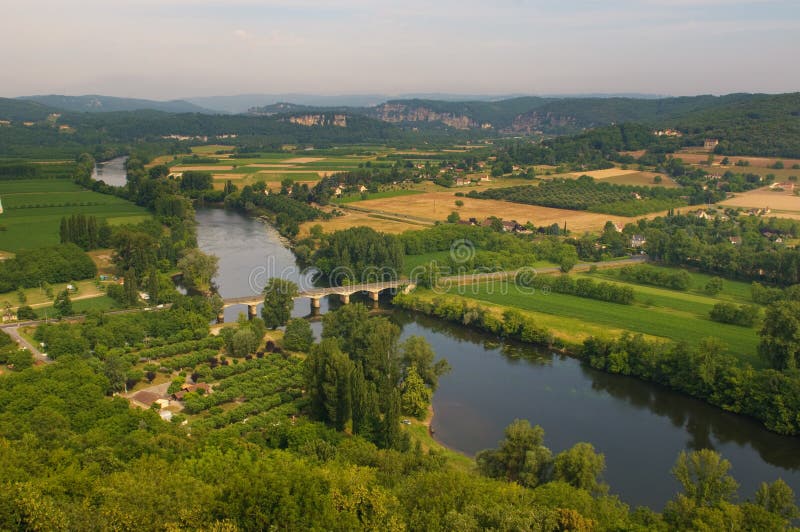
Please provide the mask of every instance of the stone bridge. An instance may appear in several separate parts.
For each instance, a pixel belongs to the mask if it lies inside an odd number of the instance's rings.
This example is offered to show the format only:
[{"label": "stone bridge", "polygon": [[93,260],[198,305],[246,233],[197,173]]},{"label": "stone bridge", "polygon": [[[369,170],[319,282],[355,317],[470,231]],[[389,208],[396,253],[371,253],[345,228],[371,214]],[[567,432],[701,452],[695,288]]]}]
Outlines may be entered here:
[{"label": "stone bridge", "polygon": [[[294,299],[310,299],[312,314],[320,308],[320,300],[325,297],[333,295],[338,296],[343,304],[349,304],[351,295],[358,293],[367,293],[372,301],[378,301],[380,294],[387,290],[394,290],[402,288],[405,293],[415,289],[415,284],[407,280],[390,281],[321,288],[314,288],[300,292]],[[224,299],[223,307],[226,308],[237,305],[247,305],[249,318],[257,317],[257,306],[263,303],[264,297],[262,293],[255,295]],[[217,319],[219,323],[224,323],[224,313],[220,312]]]}]

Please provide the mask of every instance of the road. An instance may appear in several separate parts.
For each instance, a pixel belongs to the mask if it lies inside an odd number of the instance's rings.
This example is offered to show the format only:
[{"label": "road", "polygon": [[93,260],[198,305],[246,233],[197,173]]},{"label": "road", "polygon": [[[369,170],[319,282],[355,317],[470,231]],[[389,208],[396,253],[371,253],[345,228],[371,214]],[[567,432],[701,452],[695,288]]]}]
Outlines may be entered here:
[{"label": "road", "polygon": [[1,329],[7,334],[22,348],[24,348],[31,352],[35,360],[42,363],[49,363],[53,361],[43,353],[35,346],[29,342],[20,334],[19,329],[21,324],[15,324],[11,326],[6,325]]}]

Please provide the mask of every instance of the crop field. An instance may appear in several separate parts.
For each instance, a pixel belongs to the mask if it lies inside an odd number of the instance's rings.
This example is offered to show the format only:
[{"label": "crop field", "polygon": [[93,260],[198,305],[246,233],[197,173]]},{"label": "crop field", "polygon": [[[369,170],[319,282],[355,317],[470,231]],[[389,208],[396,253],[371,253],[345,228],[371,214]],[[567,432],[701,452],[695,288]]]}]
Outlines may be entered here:
[{"label": "crop field", "polygon": [[62,217],[77,214],[82,214],[107,220],[110,224],[133,223],[146,219],[149,215],[146,210],[123,199],[86,190],[68,180],[60,179],[0,181],[0,196],[4,210],[0,217],[0,249],[14,252],[19,250],[57,244],[59,240],[59,225]]},{"label": "crop field", "polygon": [[767,187],[757,189],[742,193],[737,193],[733,197],[719,203],[724,206],[740,207],[745,208],[769,208],[773,211],[772,215],[776,215],[784,213],[793,213],[800,214],[800,196],[795,195],[791,192],[774,190]]},{"label": "crop field", "polygon": [[577,178],[586,175],[598,180],[604,180],[608,178],[627,175],[637,173],[637,170],[623,169],[616,167],[606,169],[582,172],[574,172],[568,175]]},{"label": "crop field", "polygon": [[135,368],[144,371],[150,366],[159,368],[152,383],[140,382],[128,396],[133,396],[137,391],[148,390],[168,400],[167,383],[178,377],[179,372],[194,373],[201,382],[211,386],[211,392],[202,394],[190,393],[181,402],[170,398],[167,410],[187,416],[192,431],[229,430],[242,434],[289,421],[291,417],[299,413],[305,401],[302,397],[302,366],[300,358],[269,353],[245,359],[233,358],[232,360],[220,355],[221,338],[210,337],[205,339],[182,342],[125,354],[133,359],[144,359],[148,362],[140,363]]},{"label": "crop field", "polygon": [[511,307],[551,317],[540,324],[550,323],[549,327],[558,331],[575,325],[560,324],[559,319],[564,318],[577,321],[582,324],[575,332],[586,335],[585,326],[604,327],[694,344],[707,337],[717,337],[725,343],[729,352],[736,357],[757,367],[763,365],[757,355],[758,336],[757,327],[749,328],[713,322],[708,316],[711,309],[717,302],[724,301],[739,304],[751,304],[748,284],[724,280],[722,292],[714,296],[705,295],[702,289],[710,276],[692,272],[692,286],[685,292],[619,281],[618,274],[614,269],[591,274],[580,274],[575,277],[592,277],[632,287],[634,291],[634,305],[623,305],[563,294],[538,292],[529,294],[519,290],[513,283],[501,282],[451,288],[450,293],[506,307]]},{"label": "crop field", "polygon": [[400,217],[350,210],[344,210],[342,216],[336,216],[328,220],[317,220],[303,223],[300,228],[300,239],[309,236],[311,227],[318,225],[322,227],[324,232],[329,233],[357,226],[367,226],[377,231],[392,234],[398,234],[410,230],[416,230],[432,224],[406,219]]},{"label": "crop field", "polygon": [[[741,167],[733,166],[734,170],[746,171],[751,167],[767,168],[773,165],[778,161],[782,161],[785,168],[789,169],[796,164],[800,164],[800,159],[777,158],[742,156],[727,156],[731,165],[735,165],[739,160],[744,160],[750,163],[750,167]],[[675,154],[675,157],[682,159],[685,163],[703,164],[708,160],[708,153],[693,153],[681,151]],[[715,154],[714,159],[714,163],[719,163],[725,156]]]},{"label": "crop field", "polygon": [[[577,232],[601,230],[607,221],[612,220],[623,225],[630,222],[634,222],[637,218],[594,213],[521,204],[497,200],[478,199],[454,196],[454,192],[432,192],[397,198],[372,199],[358,202],[358,207],[368,209],[376,213],[402,215],[433,221],[444,221],[451,212],[457,211],[462,219],[474,217],[481,221],[492,216],[497,216],[507,220],[515,220],[523,225],[529,221],[538,226],[548,226],[555,223],[562,227],[566,223],[568,229]],[[463,206],[458,208],[455,204],[455,200],[462,200]]]},{"label": "crop field", "polygon": [[364,201],[372,199],[378,199],[393,198],[403,196],[413,195],[423,193],[421,191],[410,189],[393,189],[372,193],[368,193],[366,198],[362,198],[360,194],[351,195],[342,197],[335,200],[336,203],[351,203],[359,201]]},{"label": "crop field", "polygon": [[331,149],[312,154],[287,152],[254,154],[250,157],[232,157],[231,153],[215,153],[231,149],[223,146],[203,146],[193,148],[194,157],[161,157],[153,161],[154,164],[168,164],[173,174],[194,170],[211,172],[214,176],[218,186],[230,179],[239,187],[259,181],[278,183],[285,179],[314,183],[321,178],[335,173],[357,169],[360,164],[376,160],[378,156],[390,152],[386,147],[377,152],[365,150],[355,153]]},{"label": "crop field", "polygon": [[[605,178],[601,181],[608,183],[622,185],[645,186],[657,186],[669,188],[677,188],[680,186],[670,177],[664,174],[660,174],[655,172],[649,172],[645,171],[641,172],[637,172]],[[657,176],[661,177],[661,183],[655,183],[653,179]]]}]

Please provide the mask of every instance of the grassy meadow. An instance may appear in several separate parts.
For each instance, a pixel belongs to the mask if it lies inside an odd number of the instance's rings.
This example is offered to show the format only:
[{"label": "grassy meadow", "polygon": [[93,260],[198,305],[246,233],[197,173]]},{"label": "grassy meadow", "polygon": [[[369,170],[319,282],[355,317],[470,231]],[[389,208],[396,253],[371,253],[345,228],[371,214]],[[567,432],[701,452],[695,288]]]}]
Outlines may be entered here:
[{"label": "grassy meadow", "polygon": [[66,179],[0,180],[0,196],[4,210],[0,217],[0,250],[14,252],[25,249],[59,244],[59,225],[62,217],[77,214],[82,214],[107,220],[111,224],[135,223],[146,219],[149,215],[146,210],[120,198],[87,190]]},{"label": "grassy meadow", "polygon": [[595,334],[598,329],[620,330],[694,344],[707,337],[716,337],[726,344],[729,353],[757,367],[763,366],[757,355],[758,327],[748,328],[714,322],[708,316],[714,304],[723,301],[741,304],[751,304],[748,284],[729,281],[723,281],[723,292],[714,296],[707,295],[701,290],[710,276],[693,274],[693,286],[685,292],[629,283],[619,280],[616,271],[608,270],[591,274],[578,274],[629,286],[635,291],[635,302],[631,305],[623,305],[557,293],[522,293],[513,283],[499,282],[450,289],[449,293],[503,307],[511,307],[530,312],[541,324],[554,330],[568,332],[571,336],[579,338]]}]

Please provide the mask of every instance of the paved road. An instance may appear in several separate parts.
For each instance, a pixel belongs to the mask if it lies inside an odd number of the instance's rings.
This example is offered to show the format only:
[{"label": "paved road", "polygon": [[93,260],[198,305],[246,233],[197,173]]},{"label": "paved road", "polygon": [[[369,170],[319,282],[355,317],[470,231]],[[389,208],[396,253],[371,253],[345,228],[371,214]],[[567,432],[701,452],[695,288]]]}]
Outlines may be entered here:
[{"label": "paved road", "polygon": [[4,326],[3,331],[11,337],[19,346],[28,350],[34,357],[36,361],[44,363],[49,363],[53,361],[39,350],[38,347],[33,345],[20,334],[19,329],[20,324],[16,324],[13,326]]}]

